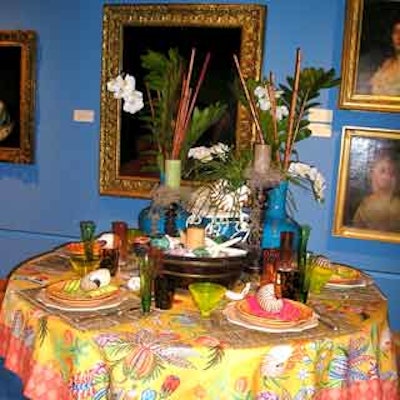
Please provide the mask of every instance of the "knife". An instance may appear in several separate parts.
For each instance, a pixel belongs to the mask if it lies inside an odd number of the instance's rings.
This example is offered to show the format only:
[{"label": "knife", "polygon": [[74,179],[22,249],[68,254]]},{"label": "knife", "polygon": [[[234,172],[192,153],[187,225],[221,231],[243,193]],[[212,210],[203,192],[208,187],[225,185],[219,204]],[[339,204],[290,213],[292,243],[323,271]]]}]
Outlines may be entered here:
[{"label": "knife", "polygon": [[321,315],[317,314],[317,316],[320,322],[329,328],[335,331],[336,331],[339,329],[338,327],[330,318],[326,317],[321,317]]}]

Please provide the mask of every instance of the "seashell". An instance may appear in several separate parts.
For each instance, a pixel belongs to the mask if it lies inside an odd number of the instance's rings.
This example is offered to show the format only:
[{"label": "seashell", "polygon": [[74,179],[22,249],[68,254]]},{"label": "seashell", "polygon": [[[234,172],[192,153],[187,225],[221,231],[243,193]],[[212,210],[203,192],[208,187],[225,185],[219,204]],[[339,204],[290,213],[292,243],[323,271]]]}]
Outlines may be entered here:
[{"label": "seashell", "polygon": [[263,297],[263,298],[272,299],[276,299],[275,292],[274,284],[272,282],[271,284],[267,284],[261,287],[260,288],[257,293],[259,295]]},{"label": "seashell", "polygon": [[132,277],[128,280],[127,285],[127,286],[130,290],[135,291],[139,291],[140,289],[140,277]]},{"label": "seashell", "polygon": [[332,266],[331,262],[328,257],[321,255],[319,255],[315,257],[314,261],[314,265],[320,266],[322,267],[331,268]]},{"label": "seashell", "polygon": [[80,288],[84,291],[88,291],[95,290],[99,287],[97,283],[99,281],[93,282],[95,281],[90,280],[88,276],[86,276],[82,278],[80,282]]},{"label": "seashell", "polygon": [[110,271],[105,268],[101,268],[91,272],[81,279],[80,285],[81,289],[87,291],[96,289],[100,287],[106,286],[110,283],[111,279]]},{"label": "seashell", "polygon": [[283,307],[283,300],[275,297],[274,284],[268,284],[263,286],[258,290],[256,294],[256,298],[259,304],[262,309],[268,312],[273,312],[275,313],[280,311]]},{"label": "seashell", "polygon": [[226,291],[225,295],[228,299],[233,300],[241,300],[249,293],[251,285],[249,281],[242,290],[240,293],[229,290]]}]

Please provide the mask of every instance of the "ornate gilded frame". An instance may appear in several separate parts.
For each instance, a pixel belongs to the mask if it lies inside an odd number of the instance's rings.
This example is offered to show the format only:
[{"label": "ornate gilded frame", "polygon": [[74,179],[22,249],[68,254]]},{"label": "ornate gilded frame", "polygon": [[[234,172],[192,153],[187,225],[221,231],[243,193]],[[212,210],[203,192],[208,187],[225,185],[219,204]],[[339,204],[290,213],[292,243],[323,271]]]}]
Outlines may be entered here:
[{"label": "ornate gilded frame", "polygon": [[0,66],[0,100],[4,102],[11,117],[12,129],[5,133],[0,141],[0,161],[15,163],[33,163],[34,128],[35,128],[34,116],[35,110],[35,78],[36,69],[35,65],[36,59],[36,35],[34,31],[26,30],[4,30],[0,32],[0,58],[2,62]]},{"label": "ornate gilded frame", "polygon": [[[125,25],[154,26],[170,27],[168,26],[209,27],[240,28],[241,32],[239,61],[245,77],[259,78],[261,73],[262,55],[266,7],[259,5],[231,4],[150,4],[137,4],[133,5],[104,5],[103,27],[101,102],[100,174],[99,182],[100,194],[146,198],[150,198],[151,192],[158,179],[152,177],[134,176],[120,176],[119,168],[121,124],[120,120],[121,110],[120,101],[116,101],[111,93],[106,90],[106,83],[121,72],[121,62],[123,49],[122,36],[122,30]],[[236,124],[236,144],[239,148],[247,146],[251,143],[253,132],[251,118],[243,106],[238,104]]]},{"label": "ornate gilded frame", "polygon": [[345,109],[390,112],[400,112],[400,96],[387,93],[373,94],[370,80],[383,61],[383,53],[382,49],[390,40],[390,31],[393,25],[392,15],[394,10],[398,18],[400,14],[400,4],[397,0],[389,1],[347,0],[342,58],[342,76],[339,100],[339,107]]},{"label": "ornate gilded frame", "polygon": [[[347,126],[343,127],[338,181],[336,193],[337,193],[333,226],[333,235],[349,238],[384,241],[387,242],[400,243],[400,231],[381,230],[371,229],[356,226],[353,219],[358,206],[361,202],[369,193],[370,182],[369,173],[371,167],[371,163],[374,159],[370,154],[375,154],[384,149],[390,149],[395,155],[395,160],[397,164],[397,190],[395,199],[400,205],[400,193],[399,189],[400,173],[399,165],[400,159],[400,131],[384,129],[376,129]],[[400,212],[395,215],[391,215],[390,219],[400,223]]]}]

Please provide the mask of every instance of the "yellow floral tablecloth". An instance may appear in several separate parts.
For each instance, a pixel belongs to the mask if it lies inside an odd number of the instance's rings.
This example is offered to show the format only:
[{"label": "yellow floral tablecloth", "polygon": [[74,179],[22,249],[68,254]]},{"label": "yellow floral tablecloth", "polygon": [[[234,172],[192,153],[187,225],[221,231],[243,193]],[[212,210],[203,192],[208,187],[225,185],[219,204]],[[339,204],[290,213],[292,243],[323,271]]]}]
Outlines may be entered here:
[{"label": "yellow floral tablecloth", "polygon": [[70,277],[71,273],[66,265],[51,254],[23,264],[11,277],[0,315],[0,355],[5,358],[5,366],[21,376],[25,395],[32,399],[45,400],[90,399],[141,400],[180,399],[251,400],[364,399],[397,400],[397,376],[394,347],[388,325],[386,300],[374,285],[363,288],[340,290],[326,290],[310,301],[321,313],[329,316],[340,328],[335,332],[324,324],[305,332],[271,334],[253,331],[230,324],[218,312],[210,319],[202,320],[188,297],[179,295],[172,309],[167,311],[154,310],[147,318],[141,318],[139,311],[122,313],[120,321],[106,315],[91,329],[80,329],[60,313],[52,312],[30,301],[26,295],[31,289]]}]

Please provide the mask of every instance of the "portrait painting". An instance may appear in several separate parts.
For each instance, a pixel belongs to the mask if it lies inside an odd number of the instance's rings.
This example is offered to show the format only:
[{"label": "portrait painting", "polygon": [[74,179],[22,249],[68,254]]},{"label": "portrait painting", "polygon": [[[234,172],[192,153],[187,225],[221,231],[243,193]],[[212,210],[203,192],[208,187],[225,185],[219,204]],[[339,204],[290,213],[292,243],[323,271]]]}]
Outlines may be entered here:
[{"label": "portrait painting", "polygon": [[0,161],[18,163],[33,163],[34,105],[36,35],[33,31],[20,31],[0,31],[0,146]]},{"label": "portrait painting", "polygon": [[351,127],[343,127],[341,153],[337,188],[337,192],[334,222],[334,235],[362,239],[395,242],[400,242],[400,132],[394,130]]},{"label": "portrait painting", "polygon": [[342,79],[339,104],[341,108],[391,112],[399,112],[400,108],[400,0],[347,0],[344,40],[342,55]]}]

